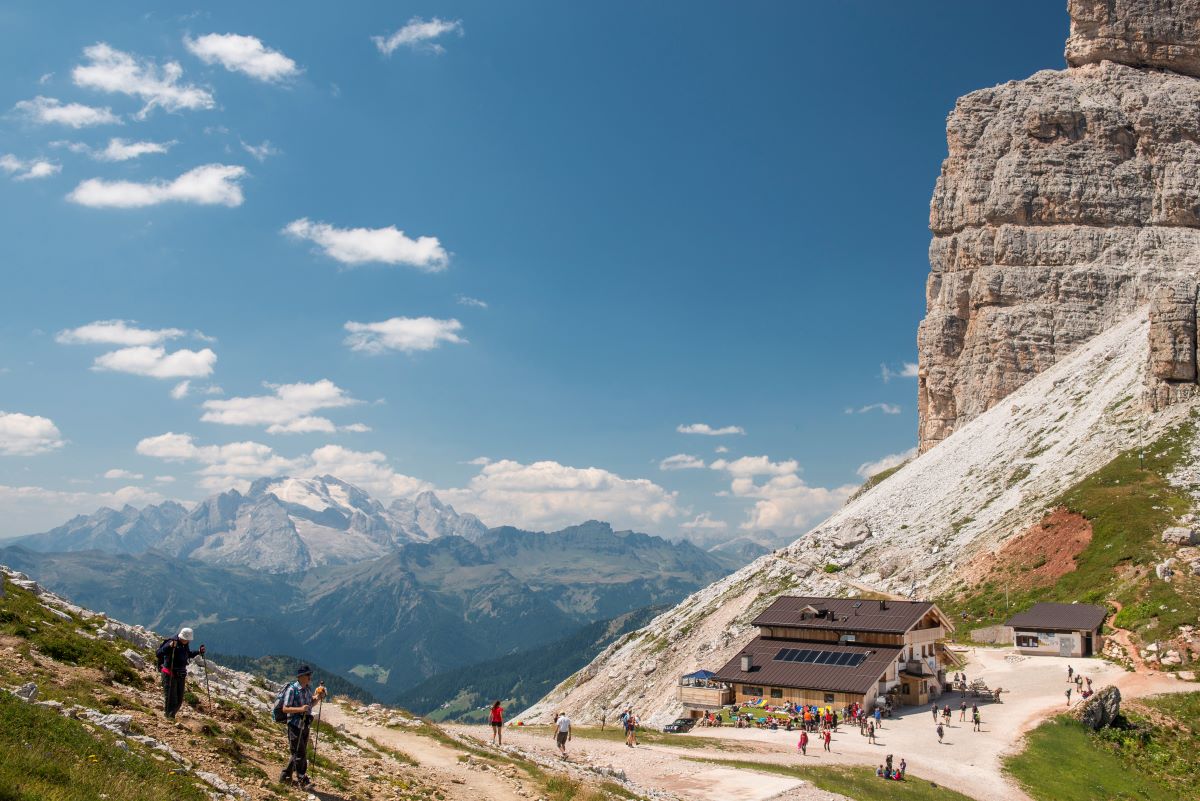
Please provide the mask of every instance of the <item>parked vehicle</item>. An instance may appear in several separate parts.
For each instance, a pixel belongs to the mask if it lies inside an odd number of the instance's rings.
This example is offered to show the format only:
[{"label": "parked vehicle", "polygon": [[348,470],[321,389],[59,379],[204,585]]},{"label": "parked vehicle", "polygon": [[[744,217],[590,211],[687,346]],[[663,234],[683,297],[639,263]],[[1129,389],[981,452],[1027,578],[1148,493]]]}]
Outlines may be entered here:
[{"label": "parked vehicle", "polygon": [[679,718],[664,727],[664,732],[673,733],[685,733],[691,731],[696,724],[696,720],[691,718]]}]

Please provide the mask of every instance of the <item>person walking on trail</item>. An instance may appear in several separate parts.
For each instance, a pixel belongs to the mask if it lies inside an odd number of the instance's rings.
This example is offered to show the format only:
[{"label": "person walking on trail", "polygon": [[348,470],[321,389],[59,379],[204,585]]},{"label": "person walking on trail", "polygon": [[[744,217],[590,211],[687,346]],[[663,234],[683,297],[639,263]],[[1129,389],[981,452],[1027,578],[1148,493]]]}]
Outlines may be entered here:
[{"label": "person walking on trail", "polygon": [[496,700],[493,704],[490,711],[490,722],[492,733],[492,744],[502,746],[503,717],[504,710],[499,700]]},{"label": "person walking on trail", "polygon": [[161,643],[156,652],[157,665],[161,675],[164,697],[164,714],[167,719],[173,721],[182,704],[185,692],[187,668],[190,660],[205,653],[205,647],[202,643],[198,650],[192,651],[190,645],[195,635],[191,628],[184,626],[176,637],[168,638]]},{"label": "person walking on trail", "polygon": [[904,780],[906,773],[906,762],[904,758],[901,758],[898,769],[900,780]]},{"label": "person walking on trail", "polygon": [[973,712],[973,731],[981,731],[980,727],[981,719],[978,709]]},{"label": "person walking on trail", "polygon": [[325,697],[325,689],[322,685],[314,691],[311,687],[313,669],[306,665],[298,667],[295,680],[284,690],[282,712],[287,715],[287,734],[290,756],[289,762],[280,774],[279,781],[283,783],[290,783],[294,777],[301,787],[307,787],[310,781],[307,775],[307,748],[313,716],[311,712],[314,705]]},{"label": "person walking on trail", "polygon": [[1068,665],[1067,668],[1068,681],[1071,681],[1074,673],[1072,665]]},{"label": "person walking on trail", "polygon": [[932,705],[931,711],[935,724],[939,714],[939,707],[936,703]]},{"label": "person walking on trail", "polygon": [[868,743],[872,744],[876,744],[875,735],[876,737],[876,728],[874,722],[870,722],[868,726],[867,731]]},{"label": "person walking on trail", "polygon": [[939,723],[936,728],[937,733],[939,741],[939,743],[943,743],[944,729],[943,724]]},{"label": "person walking on trail", "polygon": [[559,713],[556,722],[554,730],[556,743],[562,758],[567,760],[568,756],[565,744],[572,739],[571,721],[565,713]]},{"label": "person walking on trail", "polygon": [[824,751],[829,752],[831,751],[831,733],[829,729],[826,729],[823,735],[823,747]]},{"label": "person walking on trail", "polygon": [[798,742],[798,749],[802,755],[806,756],[806,751],[809,740],[807,731],[802,730]]},{"label": "person walking on trail", "polygon": [[1072,688],[1068,687],[1065,692],[1066,696],[1066,701],[1068,708],[1070,705],[1071,696],[1072,692]]},{"label": "person walking on trail", "polygon": [[966,701],[964,699],[960,704],[960,722],[965,721],[966,717],[967,707]]},{"label": "person walking on trail", "polygon": [[636,719],[631,710],[626,710],[622,718],[625,734],[626,745],[632,748],[637,746],[636,729],[637,723]]},{"label": "person walking on trail", "polygon": [[874,724],[875,728],[882,728],[882,713],[881,709],[877,706],[874,711]]}]

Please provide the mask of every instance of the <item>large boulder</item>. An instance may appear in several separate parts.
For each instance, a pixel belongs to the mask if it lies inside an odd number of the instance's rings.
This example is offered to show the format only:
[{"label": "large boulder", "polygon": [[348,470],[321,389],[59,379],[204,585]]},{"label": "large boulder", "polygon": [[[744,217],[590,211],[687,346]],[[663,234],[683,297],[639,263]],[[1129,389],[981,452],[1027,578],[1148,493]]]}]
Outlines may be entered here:
[{"label": "large boulder", "polygon": [[872,536],[871,528],[864,519],[851,519],[824,534],[827,543],[838,549],[849,549],[861,544]]},{"label": "large boulder", "polygon": [[1187,527],[1171,527],[1164,530],[1161,536],[1163,542],[1178,546],[1187,546],[1196,544],[1198,541],[1196,531]]},{"label": "large boulder", "polygon": [[1121,694],[1118,688],[1114,686],[1108,686],[1101,689],[1094,695],[1075,708],[1074,714],[1085,726],[1092,730],[1097,730],[1112,725],[1117,719],[1120,713]]}]

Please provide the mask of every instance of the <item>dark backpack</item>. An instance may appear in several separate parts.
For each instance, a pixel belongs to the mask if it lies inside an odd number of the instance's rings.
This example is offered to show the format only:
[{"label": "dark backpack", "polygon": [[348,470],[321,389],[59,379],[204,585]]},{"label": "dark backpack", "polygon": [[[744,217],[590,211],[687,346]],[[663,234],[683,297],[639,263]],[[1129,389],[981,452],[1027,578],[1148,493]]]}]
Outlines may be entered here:
[{"label": "dark backpack", "polygon": [[272,719],[275,723],[286,723],[288,719],[288,714],[283,711],[286,697],[293,683],[287,683],[277,695],[271,711]]}]

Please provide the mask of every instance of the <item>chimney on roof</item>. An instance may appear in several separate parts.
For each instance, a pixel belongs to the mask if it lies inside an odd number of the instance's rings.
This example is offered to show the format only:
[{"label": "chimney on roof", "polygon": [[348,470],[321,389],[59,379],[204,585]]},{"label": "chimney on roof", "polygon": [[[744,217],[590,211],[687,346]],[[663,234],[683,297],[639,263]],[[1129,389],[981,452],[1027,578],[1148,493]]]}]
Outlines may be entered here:
[{"label": "chimney on roof", "polygon": [[741,671],[749,673],[753,667],[753,656],[749,653],[743,653],[741,656]]},{"label": "chimney on roof", "polygon": [[887,603],[886,599],[880,599],[879,603],[879,607],[880,611],[884,611],[888,609]]}]

